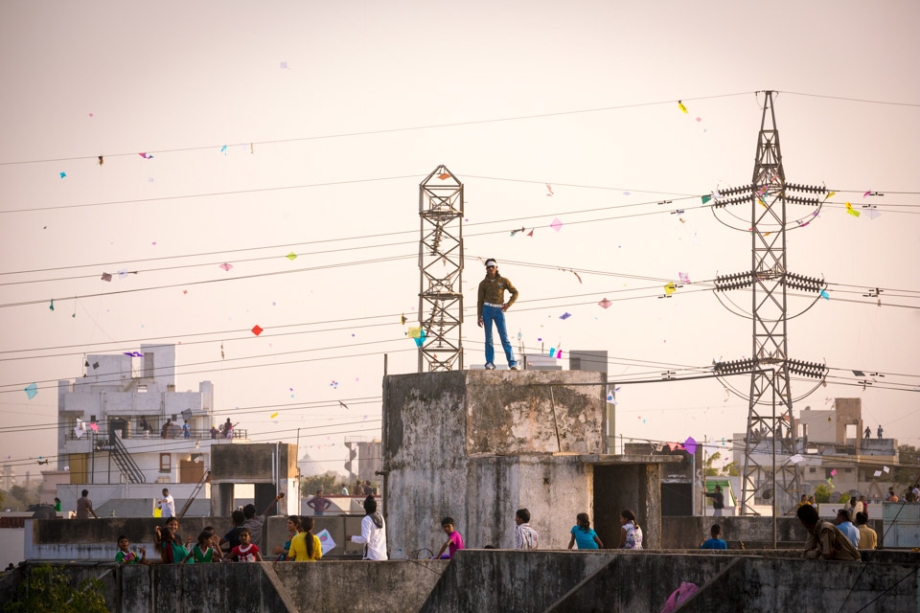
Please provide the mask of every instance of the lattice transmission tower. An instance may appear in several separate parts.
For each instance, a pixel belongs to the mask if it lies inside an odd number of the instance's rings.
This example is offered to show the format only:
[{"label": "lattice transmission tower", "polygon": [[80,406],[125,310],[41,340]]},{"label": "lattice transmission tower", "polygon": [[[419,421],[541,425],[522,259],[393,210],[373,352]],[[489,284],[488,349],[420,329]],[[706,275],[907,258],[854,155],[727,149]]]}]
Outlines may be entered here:
[{"label": "lattice transmission tower", "polygon": [[421,334],[418,340],[418,372],[463,370],[462,329],[463,313],[462,274],[464,263],[462,230],[464,205],[463,184],[443,165],[439,165],[419,186],[420,235],[419,256],[420,281],[419,304],[419,319]]},{"label": "lattice transmission tower", "polygon": [[[750,287],[752,301],[750,313],[735,313],[753,320],[752,358],[717,363],[714,369],[717,374],[751,372],[750,388],[747,396],[749,405],[742,478],[742,514],[755,514],[755,499],[770,499],[783,511],[797,501],[800,485],[797,465],[789,459],[803,450],[795,435],[790,374],[823,380],[827,373],[825,365],[789,359],[787,329],[787,291],[811,292],[817,302],[826,286],[826,281],[789,272],[787,265],[786,232],[806,225],[817,215],[823,202],[818,196],[828,192],[824,187],[786,183],[774,110],[774,91],[766,92],[751,184],[714,193],[713,211],[732,205],[751,204],[750,228],[734,228],[752,234],[751,271],[716,277],[716,293]],[[787,204],[819,207],[815,212],[787,223]],[[768,485],[773,491],[765,496]],[[775,489],[770,485],[775,476]]]}]

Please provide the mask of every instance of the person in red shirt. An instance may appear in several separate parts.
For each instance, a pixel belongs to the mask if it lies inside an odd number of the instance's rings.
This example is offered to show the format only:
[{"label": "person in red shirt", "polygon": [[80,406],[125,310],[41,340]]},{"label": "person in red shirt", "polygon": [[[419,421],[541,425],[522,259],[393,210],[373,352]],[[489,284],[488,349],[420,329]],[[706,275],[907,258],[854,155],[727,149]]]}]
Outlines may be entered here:
[{"label": "person in red shirt", "polygon": [[233,548],[230,556],[230,560],[236,562],[262,562],[263,560],[258,546],[250,542],[251,536],[249,529],[243,528],[239,533],[239,537],[240,545]]}]

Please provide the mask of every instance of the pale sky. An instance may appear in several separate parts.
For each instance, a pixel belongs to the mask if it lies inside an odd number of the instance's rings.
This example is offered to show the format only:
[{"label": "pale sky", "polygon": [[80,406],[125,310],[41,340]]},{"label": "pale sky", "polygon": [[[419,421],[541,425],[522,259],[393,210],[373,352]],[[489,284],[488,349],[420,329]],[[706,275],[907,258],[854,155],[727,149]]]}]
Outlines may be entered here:
[{"label": "pale sky", "polygon": [[[31,401],[23,390],[27,383],[81,377],[84,353],[133,351],[143,342],[178,342],[178,390],[195,389],[204,378],[214,383],[219,422],[230,415],[258,441],[300,439],[311,455],[342,471],[344,437],[378,434],[383,353],[394,373],[415,371],[416,355],[398,314],[417,320],[418,182],[442,163],[466,184],[465,363],[484,362],[474,311],[482,257],[495,257],[522,295],[508,315],[509,330],[530,348],[608,349],[611,377],[637,377],[751,355],[751,323],[727,312],[704,284],[684,286],[669,300],[655,297],[683,271],[695,282],[750,268],[750,236],[723,226],[698,196],[750,181],[761,112],[754,91],[777,90],[776,112],[788,182],[822,185],[838,192],[811,225],[788,234],[789,269],[828,280],[830,298],[789,323],[789,351],[795,359],[827,363],[836,382],[856,382],[851,369],[881,373],[910,392],[829,384],[795,405],[824,408],[831,397],[862,397],[865,422],[910,445],[920,442],[916,392],[920,383],[920,185],[915,172],[920,129],[919,5],[915,2],[752,3],[466,2],[315,2],[0,3],[0,274],[0,450],[20,475],[56,452],[53,430],[16,431],[27,424],[56,424],[56,393],[43,382]],[[617,435],[655,440],[720,439],[745,429],[747,405],[712,381],[621,387]],[[878,218],[848,216],[844,202],[878,205]],[[282,412],[273,424],[270,406],[304,402],[331,406]],[[546,117],[366,134],[395,129],[556,114]],[[142,272],[106,284],[99,276],[122,269]],[[883,287],[881,308],[863,292]],[[747,207],[731,209],[746,227]],[[811,303],[795,297],[790,315]],[[731,297],[747,306],[751,295],[739,291]],[[509,235],[524,224],[535,236]],[[595,304],[606,296],[614,303],[607,311]],[[811,95],[907,104],[865,103]],[[796,396],[812,386],[794,382]]]}]

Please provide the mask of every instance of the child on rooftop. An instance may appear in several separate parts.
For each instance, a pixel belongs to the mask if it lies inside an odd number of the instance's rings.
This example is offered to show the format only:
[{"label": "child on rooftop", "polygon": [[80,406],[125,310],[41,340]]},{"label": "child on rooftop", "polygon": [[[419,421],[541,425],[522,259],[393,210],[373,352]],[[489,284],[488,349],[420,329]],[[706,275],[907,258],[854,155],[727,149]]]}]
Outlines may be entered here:
[{"label": "child on rooftop", "polygon": [[588,549],[596,550],[603,547],[603,543],[599,538],[594,530],[590,526],[590,521],[587,513],[579,513],[576,517],[576,525],[571,528],[571,538],[567,549],[572,549],[576,542],[579,550]]},{"label": "child on rooftop", "polygon": [[117,546],[119,550],[116,554],[115,558],[116,564],[147,564],[146,557],[146,550],[143,546],[137,549],[141,554],[139,557],[136,553],[129,551],[129,541],[126,536],[122,535],[117,538]]},{"label": "child on rooftop", "polygon": [[262,562],[263,560],[258,546],[250,542],[251,534],[249,528],[243,528],[239,533],[239,540],[240,544],[232,550],[230,557],[230,561],[246,562],[250,563],[255,562]]},{"label": "child on rooftop", "polygon": [[448,536],[447,541],[443,544],[438,553],[433,559],[452,559],[457,551],[465,548],[462,536],[455,528],[455,520],[449,516],[442,519],[441,524],[443,530]]},{"label": "child on rooftop", "polygon": [[[721,536],[722,532],[722,527],[718,524],[712,524],[710,532],[711,538],[705,541],[701,544],[700,549],[723,550],[728,549],[726,541],[722,540]],[[808,506],[807,503],[802,506]]]},{"label": "child on rooftop", "polygon": [[188,546],[191,542],[191,536],[187,537],[184,546],[181,536],[178,534],[179,524],[177,517],[172,517],[167,520],[164,530],[157,526],[155,541],[162,562],[168,564],[180,564],[188,555]]},{"label": "child on rooftop", "polygon": [[212,539],[213,533],[205,529],[199,534],[197,543],[192,547],[190,552],[179,564],[190,563],[211,563],[220,561],[221,556],[219,550],[213,546]]}]

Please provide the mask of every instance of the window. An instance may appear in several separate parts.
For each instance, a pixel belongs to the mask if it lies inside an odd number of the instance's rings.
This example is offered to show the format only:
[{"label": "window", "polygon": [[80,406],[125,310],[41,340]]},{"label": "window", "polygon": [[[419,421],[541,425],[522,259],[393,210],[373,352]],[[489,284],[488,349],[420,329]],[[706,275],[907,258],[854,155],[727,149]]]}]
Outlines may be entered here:
[{"label": "window", "polygon": [[147,385],[138,385],[137,390],[140,393],[145,393],[149,390],[147,390]]},{"label": "window", "polygon": [[171,472],[171,454],[165,453],[160,453],[160,467],[159,472],[163,473],[167,473]]},{"label": "window", "polygon": [[816,473],[816,468],[813,467],[809,469],[810,473]]}]

